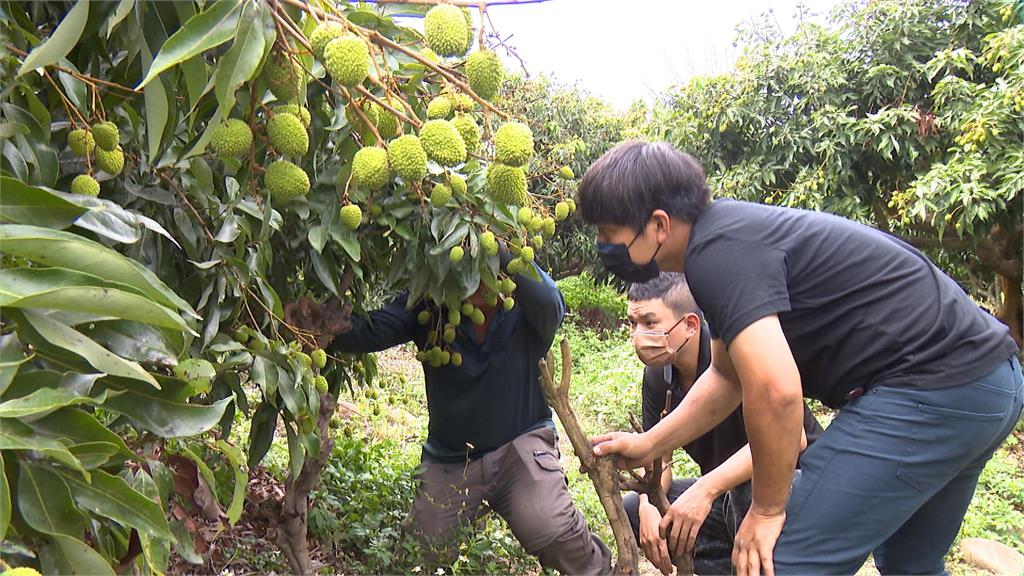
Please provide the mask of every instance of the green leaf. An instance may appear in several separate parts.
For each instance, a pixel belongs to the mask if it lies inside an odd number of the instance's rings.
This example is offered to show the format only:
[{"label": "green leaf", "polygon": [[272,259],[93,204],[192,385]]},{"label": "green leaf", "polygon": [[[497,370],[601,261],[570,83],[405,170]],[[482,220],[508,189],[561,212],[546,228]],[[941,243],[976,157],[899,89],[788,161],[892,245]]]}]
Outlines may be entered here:
[{"label": "green leaf", "polygon": [[99,371],[109,374],[146,382],[159,390],[160,386],[156,380],[138,364],[120,358],[67,325],[57,322],[36,311],[26,309],[21,312],[24,318],[41,337],[52,345],[74,353],[83,358]]},{"label": "green leaf", "polygon": [[231,445],[223,440],[218,440],[216,445],[225,455],[229,460],[234,476],[235,482],[231,501],[226,513],[229,524],[234,525],[239,519],[242,513],[248,479],[248,475],[245,468],[245,457],[240,447]]},{"label": "green leaf", "polygon": [[203,480],[205,481],[215,500],[218,500],[216,489],[216,479],[212,471],[205,461],[188,448],[184,446],[180,446],[179,450],[192,460]]},{"label": "green leaf", "polygon": [[7,254],[26,258],[42,264],[66,268],[99,276],[106,280],[131,286],[159,303],[185,312],[195,318],[199,318],[190,305],[178,296],[149,270],[138,263],[100,244],[71,233],[33,226],[5,224],[0,226],[0,243]]},{"label": "green leaf", "polygon": [[94,513],[156,538],[173,540],[161,505],[136,491],[121,478],[96,469],[92,474],[92,481],[88,483],[65,473],[64,478],[72,489],[73,496],[78,505]]},{"label": "green leaf", "polygon": [[89,442],[70,446],[69,450],[82,464],[85,469],[91,470],[107,464],[110,459],[119,452],[118,448],[115,444],[104,442]]},{"label": "green leaf", "polygon": [[63,438],[75,444],[84,444],[101,442],[115,445],[119,452],[127,456],[134,456],[122,438],[103,425],[91,414],[81,409],[75,408],[62,408],[47,416],[31,423],[37,433],[56,438]]},{"label": "green leaf", "polygon": [[67,201],[46,189],[28,185],[20,180],[6,176],[0,176],[0,188],[4,192],[0,197],[0,222],[8,222],[18,224],[27,224],[51,228],[63,229],[73,224],[87,209]]},{"label": "green leaf", "polygon": [[191,330],[177,313],[138,294],[131,287],[114,285],[95,276],[61,268],[14,268],[0,271],[0,307],[41,308],[64,310],[103,315],[130,320],[186,331]]},{"label": "green leaf", "polygon": [[[188,95],[188,104],[187,109],[192,110],[200,101],[202,97],[211,87],[208,82],[208,67],[202,55],[191,58],[180,65],[180,69],[185,85],[186,94]],[[192,129],[192,123],[188,126]]]},{"label": "green leaf", "polygon": [[54,544],[51,550],[59,550],[65,569],[60,572],[66,574],[96,576],[114,576],[115,573],[110,564],[97,552],[79,539],[61,535],[55,535],[50,538]]},{"label": "green leaf", "polygon": [[69,53],[79,41],[85,28],[89,13],[89,0],[80,0],[72,8],[47,40],[29,53],[19,69],[17,78],[30,71],[54,64]]},{"label": "green leaf", "polygon": [[176,538],[178,543],[174,551],[184,560],[194,565],[203,565],[206,561],[196,550],[193,535],[182,521],[176,520],[171,521],[171,529]]},{"label": "green leaf", "polygon": [[19,373],[4,397],[8,400],[26,397],[42,388],[66,389],[78,396],[88,396],[97,380],[105,375],[98,373],[88,374],[75,371],[70,371],[62,373],[54,370],[45,370],[31,369]]},{"label": "green leaf", "polygon": [[257,465],[263,460],[273,441],[279,415],[278,408],[265,399],[254,413],[252,418],[249,439],[249,446],[247,458],[247,464],[250,469]]},{"label": "green leaf", "polygon": [[30,133],[30,129],[26,125],[16,122],[2,122],[0,125],[0,139],[10,139],[20,134],[26,134]]},{"label": "green leaf", "polygon": [[58,441],[40,436],[29,426],[16,419],[5,419],[0,430],[0,450],[32,450],[40,452],[80,472],[85,476],[89,477],[89,472],[84,469],[79,461],[70,453],[65,445]]},{"label": "green leaf", "polygon": [[22,349],[22,345],[15,332],[4,335],[0,335],[0,396],[1,398],[14,379],[21,365],[26,362],[34,356],[26,356]]},{"label": "green leaf", "polygon": [[[120,243],[134,243],[139,241],[147,231],[156,232],[180,248],[176,239],[172,236],[157,222],[139,213],[124,208],[112,201],[101,198],[55,191],[59,197],[88,210],[73,223],[78,228],[85,229]],[[147,197],[140,193],[141,197]]]},{"label": "green leaf", "polygon": [[359,262],[361,258],[361,247],[358,238],[354,232],[347,229],[339,222],[330,228],[329,236],[339,244],[347,255],[355,262]]},{"label": "green leaf", "polygon": [[205,51],[220,45],[233,37],[238,22],[241,0],[220,0],[191,18],[166,41],[150,66],[146,76],[136,89],[141,89],[160,73]]},{"label": "green leaf", "polygon": [[50,466],[37,464],[27,460],[22,460],[19,467],[18,496],[19,511],[29,526],[38,531],[47,534],[61,534],[80,539],[85,532],[85,522],[80,511],[76,507],[67,484],[62,477]]},{"label": "green leaf", "polygon": [[172,344],[171,339],[163,330],[142,323],[123,320],[94,322],[91,326],[78,328],[82,333],[96,341],[112,352],[124,358],[144,364],[170,367],[178,363],[177,347],[181,345],[180,338],[178,342]]},{"label": "green leaf", "polygon": [[5,471],[3,452],[0,450],[0,542],[4,541],[10,524],[12,507],[11,500],[10,489]]},{"label": "green leaf", "polygon": [[264,36],[262,25],[256,13],[257,9],[262,10],[264,4],[248,3],[244,6],[232,46],[218,64],[216,75],[216,86],[215,91],[222,115],[227,118],[235,103],[235,91],[245,82],[249,81],[257,71],[266,51],[269,47]]},{"label": "green leaf", "polygon": [[191,436],[203,433],[214,427],[219,421],[227,405],[233,399],[225,398],[211,405],[201,405],[175,402],[129,390],[119,396],[108,398],[102,408],[125,415],[135,424],[157,435],[165,438]]},{"label": "green leaf", "polygon": [[52,411],[58,408],[81,404],[101,405],[106,399],[105,392],[97,397],[83,396],[72,390],[61,388],[41,388],[26,396],[0,403],[0,418],[18,418]]},{"label": "green leaf", "polygon": [[[168,96],[165,85],[160,79],[144,87],[144,98],[146,114],[146,128],[148,147],[149,162],[154,165],[158,163],[158,154],[164,130],[167,124],[169,108]],[[151,64],[151,54],[144,37],[140,36],[140,41],[143,45],[142,52],[143,62],[147,65]]]},{"label": "green leaf", "polygon": [[459,221],[452,229],[438,244],[429,250],[430,256],[439,256],[448,252],[453,247],[459,244],[465,238],[469,231],[469,223],[466,221]]},{"label": "green leaf", "polygon": [[110,15],[104,25],[107,39],[109,39],[112,32],[117,26],[122,21],[131,13],[135,5],[135,0],[120,0],[116,8]]}]

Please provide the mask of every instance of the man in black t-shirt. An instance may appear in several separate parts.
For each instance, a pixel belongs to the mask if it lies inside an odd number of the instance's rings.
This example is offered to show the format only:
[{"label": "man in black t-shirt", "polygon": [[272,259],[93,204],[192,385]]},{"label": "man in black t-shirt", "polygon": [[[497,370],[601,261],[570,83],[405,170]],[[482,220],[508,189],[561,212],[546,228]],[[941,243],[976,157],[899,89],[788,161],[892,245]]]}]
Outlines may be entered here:
[{"label": "man in black t-shirt", "polygon": [[[749,507],[751,463],[741,408],[737,409],[712,430],[682,447],[700,468],[700,478],[672,479],[671,458],[667,458],[661,483],[671,505],[684,521],[673,526],[687,535],[682,550],[673,550],[673,555],[692,554],[695,573],[703,575],[733,573],[731,558],[732,542],[739,524]],[[652,429],[665,414],[678,406],[694,382],[711,364],[710,334],[692,297],[682,274],[666,272],[646,283],[632,285],[629,290],[628,314],[634,348],[645,366],[642,391],[643,430]],[[672,570],[666,538],[661,535],[661,515],[645,494],[628,493],[623,500],[636,538],[648,559],[666,575]],[[804,417],[805,446],[813,443],[823,430],[806,407]]]},{"label": "man in black t-shirt", "polygon": [[[959,529],[984,466],[1014,426],[1024,403],[1024,385],[1015,345],[1007,328],[973,303],[960,287],[913,247],[875,229],[828,214],[710,198],[702,169],[693,159],[664,143],[627,142],[606,153],[588,170],[579,187],[579,205],[585,220],[597,226],[598,252],[607,269],[626,281],[641,282],[656,276],[659,268],[685,272],[693,295],[712,329],[712,366],[697,380],[681,405],[650,431],[640,434],[611,433],[593,439],[596,455],[618,454],[624,467],[662,456],[704,434],[742,404],[753,461],[752,504],[735,538],[733,560],[740,574],[854,574],[871,553],[882,574],[945,574],[943,559]],[[802,457],[800,479],[792,483],[800,445],[802,394],[842,410],[823,435]],[[664,522],[680,521],[670,512]]]}]

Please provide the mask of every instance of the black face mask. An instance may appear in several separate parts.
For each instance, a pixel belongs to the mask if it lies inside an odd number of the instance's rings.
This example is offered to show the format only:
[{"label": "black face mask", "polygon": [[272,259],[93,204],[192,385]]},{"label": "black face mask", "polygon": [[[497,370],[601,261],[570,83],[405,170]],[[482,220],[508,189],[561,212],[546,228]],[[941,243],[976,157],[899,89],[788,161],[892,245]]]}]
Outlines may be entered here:
[{"label": "black face mask", "polygon": [[660,272],[655,259],[661,247],[660,243],[650,261],[645,264],[640,265],[633,262],[628,250],[643,233],[642,229],[628,245],[620,243],[615,244],[596,241],[596,249],[601,260],[606,269],[621,280],[633,283],[644,283],[657,277]]}]

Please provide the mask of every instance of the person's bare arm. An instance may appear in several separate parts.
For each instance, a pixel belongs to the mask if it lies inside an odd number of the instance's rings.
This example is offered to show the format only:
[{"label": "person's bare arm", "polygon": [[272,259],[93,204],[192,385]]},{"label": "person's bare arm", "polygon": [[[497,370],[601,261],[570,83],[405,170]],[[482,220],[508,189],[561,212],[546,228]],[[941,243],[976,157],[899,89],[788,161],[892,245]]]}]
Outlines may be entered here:
[{"label": "person's bare arm", "polygon": [[801,378],[777,315],[770,315],[752,323],[740,332],[729,347],[729,352],[742,385],[744,419],[752,458],[752,504],[737,534],[733,560],[740,576],[761,574],[774,575],[772,554],[785,520],[785,512],[803,433],[803,408]]}]

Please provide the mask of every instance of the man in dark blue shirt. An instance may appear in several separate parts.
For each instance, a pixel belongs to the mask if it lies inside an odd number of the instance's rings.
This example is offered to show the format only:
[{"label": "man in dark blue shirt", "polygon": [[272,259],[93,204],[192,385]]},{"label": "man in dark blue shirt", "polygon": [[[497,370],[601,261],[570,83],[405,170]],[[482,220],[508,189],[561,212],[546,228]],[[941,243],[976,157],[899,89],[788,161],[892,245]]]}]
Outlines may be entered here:
[{"label": "man in dark blue shirt", "polygon": [[[423,448],[417,493],[406,524],[422,543],[442,552],[449,544],[455,529],[476,519],[483,501],[504,518],[525,549],[539,558],[542,565],[568,574],[598,574],[610,571],[610,550],[589,529],[585,520],[572,502],[560,463],[554,423],[539,381],[538,361],[548,352],[566,308],[558,288],[547,274],[537,268],[542,281],[516,276],[515,305],[511,310],[486,305],[482,289],[469,300],[484,311],[486,321],[478,326],[465,316],[449,349],[462,355],[462,366],[423,364],[429,415],[428,435]],[[422,350],[428,348],[428,338],[433,326],[420,325],[416,318],[427,307],[423,302],[407,309],[407,295],[402,295],[381,309],[370,313],[369,318],[353,317],[351,330],[336,337],[330,347],[334,352],[361,353],[376,352],[411,341]]]}]

